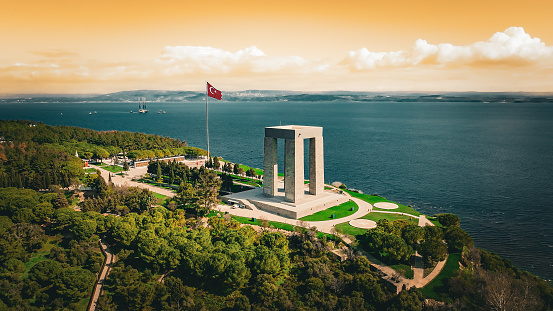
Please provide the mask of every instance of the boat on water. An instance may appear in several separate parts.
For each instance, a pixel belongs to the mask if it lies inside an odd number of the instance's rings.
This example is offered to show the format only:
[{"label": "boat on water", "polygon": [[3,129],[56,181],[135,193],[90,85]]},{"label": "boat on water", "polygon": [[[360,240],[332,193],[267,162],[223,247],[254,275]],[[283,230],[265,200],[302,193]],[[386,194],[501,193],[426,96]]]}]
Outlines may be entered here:
[{"label": "boat on water", "polygon": [[89,112],[89,115],[92,115],[92,112]]},{"label": "boat on water", "polygon": [[146,113],[149,111],[146,108],[145,97],[141,97],[139,101],[139,108],[138,112],[141,113]]},{"label": "boat on water", "polygon": [[160,110],[156,113],[161,114],[166,114],[166,111],[162,110]]}]

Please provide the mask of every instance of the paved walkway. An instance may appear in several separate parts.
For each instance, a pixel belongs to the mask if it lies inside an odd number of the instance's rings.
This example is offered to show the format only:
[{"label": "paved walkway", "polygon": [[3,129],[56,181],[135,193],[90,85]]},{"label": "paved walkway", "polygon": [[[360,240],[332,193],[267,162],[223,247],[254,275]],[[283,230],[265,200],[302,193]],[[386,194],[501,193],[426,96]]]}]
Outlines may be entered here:
[{"label": "paved walkway", "polygon": [[102,292],[102,288],[117,258],[116,257],[105,243],[100,239],[100,243],[101,245],[102,251],[106,257],[105,260],[104,265],[102,268],[101,273],[94,289],[92,297],[92,301],[89,305],[88,311],[93,311],[96,309],[99,298]]},{"label": "paved walkway", "polygon": [[108,182],[110,173],[111,175],[111,179],[114,184],[118,186],[124,186],[135,187],[144,189],[148,189],[150,191],[170,197],[172,197],[176,194],[173,191],[159,187],[150,185],[149,184],[136,182],[131,180],[132,178],[137,177],[143,175],[147,173],[147,167],[135,168],[131,168],[127,173],[126,171],[126,176],[121,176],[106,170],[101,167],[92,166],[101,171],[102,177]]},{"label": "paved walkway", "polygon": [[228,205],[219,205],[216,209],[222,212],[228,212],[233,215],[251,218],[263,219],[290,224],[295,226],[312,227],[316,227],[318,231],[326,233],[332,233],[332,228],[338,224],[362,217],[372,210],[372,205],[367,202],[356,198],[350,197],[359,207],[355,213],[349,216],[341,218],[325,221],[304,221],[292,219],[274,214],[263,210],[258,209],[252,205],[248,206],[253,209],[237,208],[233,208]]}]

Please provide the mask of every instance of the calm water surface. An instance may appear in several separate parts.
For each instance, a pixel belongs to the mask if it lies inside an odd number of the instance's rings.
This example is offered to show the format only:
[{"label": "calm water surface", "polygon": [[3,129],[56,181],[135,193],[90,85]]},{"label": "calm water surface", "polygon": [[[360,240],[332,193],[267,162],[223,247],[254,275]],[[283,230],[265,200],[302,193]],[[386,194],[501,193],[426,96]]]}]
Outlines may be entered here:
[{"label": "calm water surface", "polygon": [[[425,103],[379,102],[210,102],[210,147],[212,154],[222,156],[228,160],[261,168],[263,164],[263,145],[264,127],[291,124],[320,126],[324,127],[325,161],[325,182],[340,181],[351,187],[371,194],[375,193],[403,204],[409,205],[426,214],[450,212],[460,215],[464,229],[471,234],[477,245],[511,259],[517,266],[548,279],[553,278],[553,159],[553,103],[465,103],[431,102]],[[36,120],[54,125],[69,125],[102,130],[118,130],[137,131],[188,140],[189,145],[205,148],[205,102],[189,103],[151,103],[148,114],[128,113],[137,107],[133,104],[111,103],[90,103],[0,104],[0,118]],[[159,109],[165,110],[168,114],[156,114]]]}]

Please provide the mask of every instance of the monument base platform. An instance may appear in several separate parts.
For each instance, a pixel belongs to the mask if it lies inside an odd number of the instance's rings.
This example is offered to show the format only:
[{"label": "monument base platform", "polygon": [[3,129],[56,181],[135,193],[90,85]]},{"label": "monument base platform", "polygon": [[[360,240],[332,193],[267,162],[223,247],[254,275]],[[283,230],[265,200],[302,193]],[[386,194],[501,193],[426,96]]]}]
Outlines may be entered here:
[{"label": "monument base platform", "polygon": [[298,219],[343,203],[349,201],[349,197],[343,194],[340,194],[333,191],[325,191],[321,194],[317,196],[313,196],[306,192],[304,196],[299,202],[293,203],[287,202],[284,197],[284,193],[283,189],[279,189],[279,193],[273,197],[268,197],[263,194],[263,190],[262,187],[242,192],[225,196],[225,198],[237,200],[239,201],[246,200],[253,204],[259,209],[266,211],[285,217],[293,219]]}]

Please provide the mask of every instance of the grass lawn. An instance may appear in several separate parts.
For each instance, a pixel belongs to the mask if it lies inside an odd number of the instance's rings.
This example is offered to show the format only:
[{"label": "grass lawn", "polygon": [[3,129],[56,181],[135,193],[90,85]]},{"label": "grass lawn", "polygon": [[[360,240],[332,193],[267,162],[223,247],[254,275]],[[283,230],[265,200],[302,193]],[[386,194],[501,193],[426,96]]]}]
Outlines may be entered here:
[{"label": "grass lawn", "polygon": [[[261,226],[263,220],[257,219],[253,222],[251,218],[242,217],[240,216],[236,216],[232,215],[231,217],[239,222],[244,224],[257,225]],[[294,226],[293,225],[277,222],[272,221],[268,221],[270,227],[272,227],[289,231],[293,231],[294,230]]]},{"label": "grass lawn", "polygon": [[[253,168],[253,171],[254,169],[256,175],[260,175],[263,176],[263,170],[257,168]],[[245,173],[247,171],[252,167],[250,167],[245,165],[239,164],[239,167],[243,169]]]},{"label": "grass lawn", "polygon": [[150,185],[169,190],[176,192],[177,190],[169,186],[165,183],[158,183],[152,180],[148,179],[140,179],[136,181],[138,182],[145,183]]},{"label": "grass lawn", "polygon": [[348,222],[345,222],[334,226],[339,233],[355,236],[356,236],[364,234],[368,230],[351,226]]},{"label": "grass lawn", "polygon": [[85,310],[87,310],[88,302],[89,304],[90,297],[86,297],[86,298],[81,299],[78,304],[77,310],[87,311]]},{"label": "grass lawn", "polygon": [[109,165],[111,166],[106,166],[102,168],[106,170],[107,170],[113,173],[118,173],[124,171],[124,170],[121,166],[113,165]]},{"label": "grass lawn", "polygon": [[262,184],[262,182],[258,180],[251,179],[251,178],[232,175],[234,181],[250,185],[255,186],[261,186]]},{"label": "grass lawn", "polygon": [[429,298],[439,300],[441,300],[443,295],[440,293],[441,289],[445,284],[446,280],[450,278],[455,275],[459,268],[459,261],[461,257],[461,253],[451,253],[448,258],[441,272],[437,275],[435,279],[422,288],[421,291],[425,298]]},{"label": "grass lawn", "polygon": [[251,187],[235,184],[234,183],[230,189],[230,192],[234,193],[238,193],[244,191],[253,189]]},{"label": "grass lawn", "polygon": [[378,196],[363,194],[361,194],[347,190],[344,190],[352,196],[356,198],[358,198],[367,202],[373,205],[375,204],[373,203],[384,202],[388,202],[393,203],[398,205],[398,208],[393,210],[381,209],[374,207],[374,210],[389,211],[400,212],[407,213],[412,215],[417,216],[421,215],[423,213],[418,212],[411,207],[399,204],[395,202],[390,201],[382,197]]},{"label": "grass lawn", "polygon": [[[294,231],[294,225],[287,224],[278,222],[268,221],[270,227],[284,230],[289,231]],[[249,218],[238,216],[231,215],[232,218],[235,219],[241,223],[246,224],[257,225],[261,226],[262,224],[260,220],[258,219],[254,222]],[[337,237],[331,234],[321,232],[317,232],[317,238],[322,239],[325,235],[328,240],[336,241]],[[215,212],[215,214],[213,216],[217,214]]]},{"label": "grass lawn", "polygon": [[436,217],[432,216],[426,216],[426,218],[436,226],[438,227],[442,227],[443,229],[443,225],[439,223],[439,222]]},{"label": "grass lawn", "polygon": [[379,220],[383,219],[387,219],[393,222],[393,221],[398,220],[405,220],[412,223],[413,224],[418,225],[418,219],[413,218],[405,215],[394,214],[384,213],[372,212],[362,217],[363,219],[367,219],[372,220],[377,222]]},{"label": "grass lawn", "polygon": [[170,197],[157,193],[153,192],[152,192],[155,198],[156,198],[157,204],[164,204],[166,199]]},{"label": "grass lawn", "polygon": [[409,279],[413,279],[414,277],[414,272],[411,267],[411,266],[403,264],[399,264],[395,265],[390,265],[390,267],[399,272],[406,278]]},{"label": "grass lawn", "polygon": [[49,238],[42,248],[32,255],[32,257],[26,262],[25,263],[25,268],[26,268],[21,277],[23,279],[27,278],[29,272],[32,267],[41,261],[45,260],[49,254],[51,250],[57,243],[56,239]]},{"label": "grass lawn", "polygon": [[87,168],[83,170],[86,172],[84,173],[91,173],[96,174],[96,169],[94,168]]},{"label": "grass lawn", "polygon": [[229,173],[216,171],[216,173],[220,176],[223,174],[227,174],[231,176],[233,178],[233,182],[238,182],[258,187],[262,186],[262,181],[250,178],[249,177],[239,176],[232,173]]},{"label": "grass lawn", "polygon": [[[418,220],[414,218],[404,215],[371,212],[360,218],[367,219],[377,221],[381,219],[387,219],[391,221],[399,220],[399,219],[408,221],[416,225],[418,224]],[[351,235],[352,236],[356,236],[364,234],[368,230],[351,226],[348,222],[344,222],[335,226],[336,229],[343,234]]]},{"label": "grass lawn", "polygon": [[153,181],[149,179],[138,179],[140,180],[136,180],[139,182],[148,184],[153,185],[157,185],[158,183]]},{"label": "grass lawn", "polygon": [[[333,219],[330,217],[334,214],[336,219],[346,217],[351,215],[357,211],[358,207],[356,203],[350,200],[350,201],[344,203],[327,209],[322,211],[317,212],[317,213],[300,218],[300,220],[307,221],[323,221]],[[352,206],[354,210],[351,211]]]},{"label": "grass lawn", "polygon": [[99,166],[104,166],[108,164],[101,162],[97,163],[91,163],[92,165]]}]

